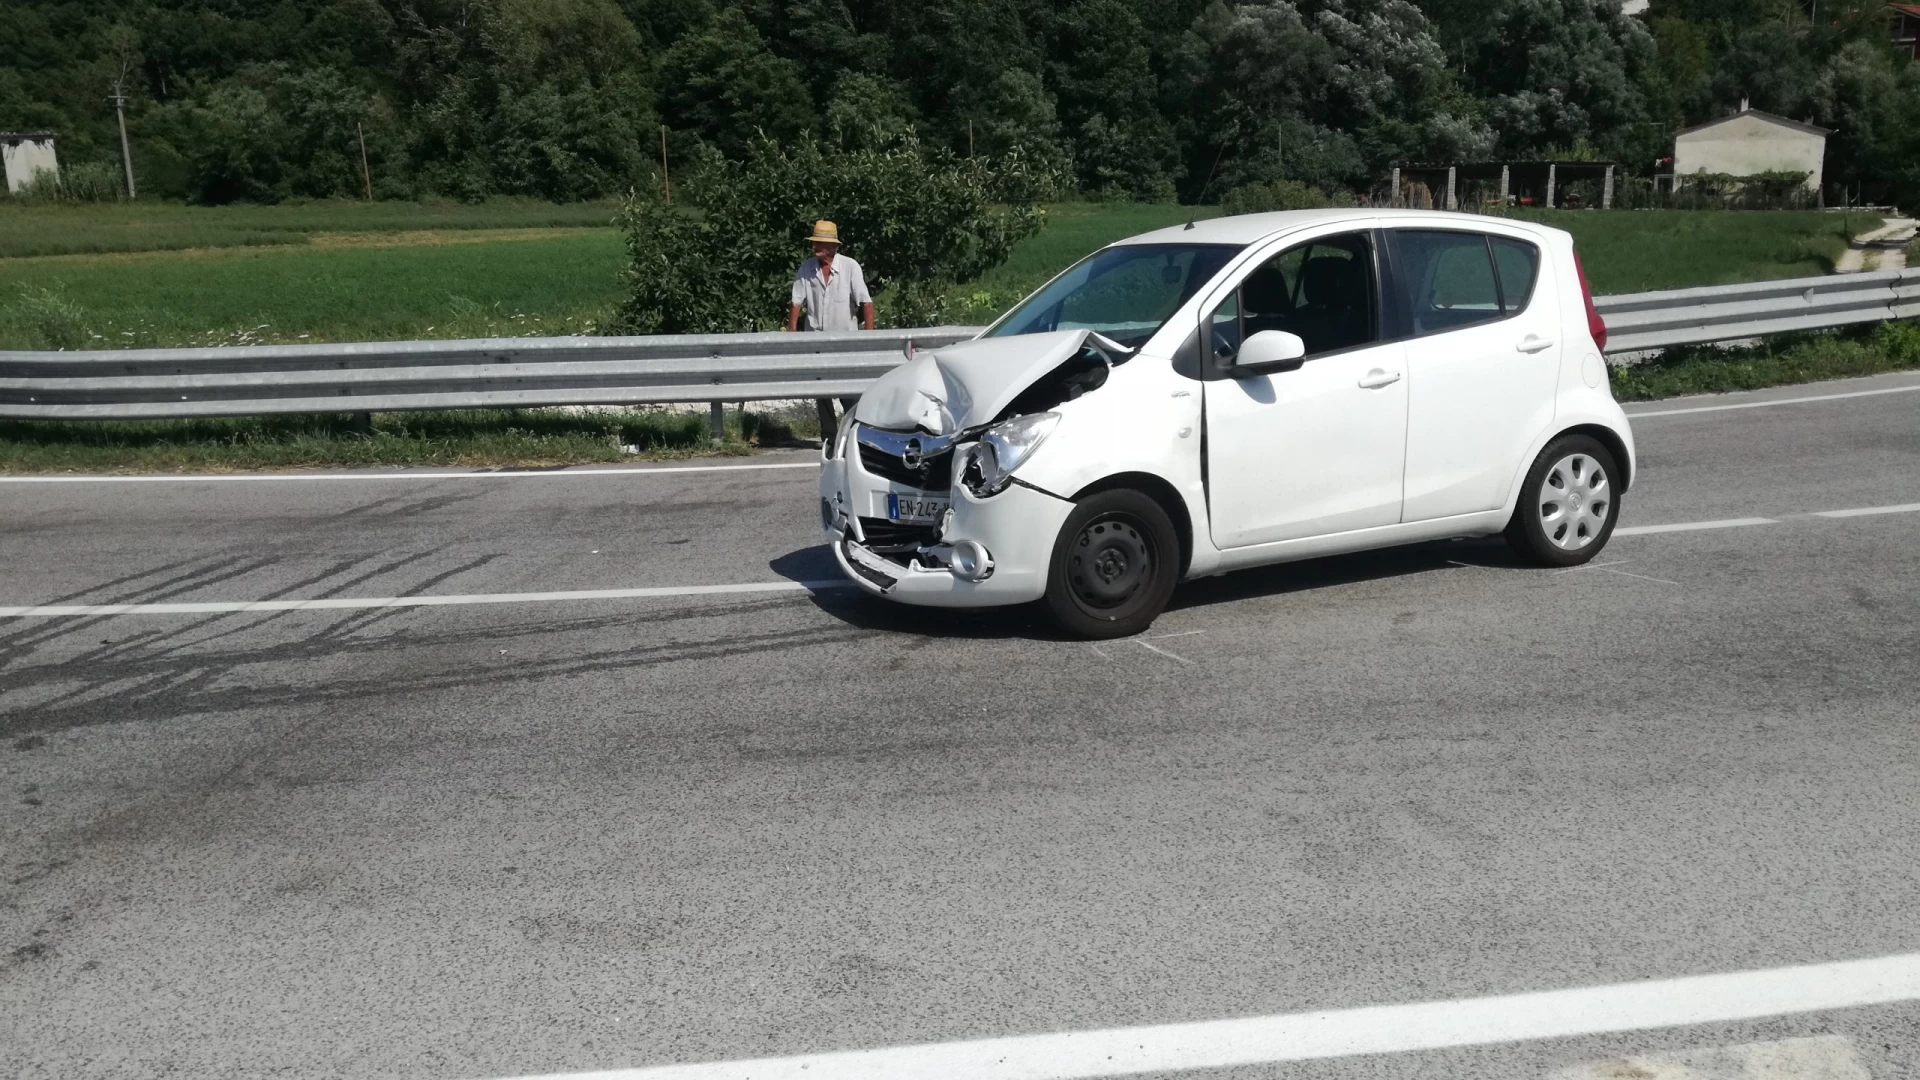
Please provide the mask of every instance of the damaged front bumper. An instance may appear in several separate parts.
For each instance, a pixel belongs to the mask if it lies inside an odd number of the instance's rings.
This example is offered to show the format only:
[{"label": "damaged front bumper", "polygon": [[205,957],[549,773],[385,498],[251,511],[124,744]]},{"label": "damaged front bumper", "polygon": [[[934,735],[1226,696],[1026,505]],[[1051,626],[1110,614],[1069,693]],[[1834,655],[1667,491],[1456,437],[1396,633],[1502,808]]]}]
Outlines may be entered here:
[{"label": "damaged front bumper", "polygon": [[[975,497],[963,484],[953,483],[949,492],[922,492],[867,470],[856,451],[824,460],[820,480],[822,527],[844,572],[864,591],[904,603],[944,607],[986,607],[1030,602],[1043,596],[1055,540],[1074,504],[1019,483],[986,498]],[[952,500],[944,530],[927,527],[919,537],[886,527],[871,514],[889,493],[911,497],[931,495]]]}]

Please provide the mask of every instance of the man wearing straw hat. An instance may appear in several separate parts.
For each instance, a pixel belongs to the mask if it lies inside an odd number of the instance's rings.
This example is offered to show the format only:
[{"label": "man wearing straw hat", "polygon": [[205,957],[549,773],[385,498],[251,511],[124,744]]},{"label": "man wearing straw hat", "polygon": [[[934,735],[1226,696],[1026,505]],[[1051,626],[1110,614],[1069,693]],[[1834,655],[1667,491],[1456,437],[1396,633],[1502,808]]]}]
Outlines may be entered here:
[{"label": "man wearing straw hat", "polygon": [[[786,330],[799,330],[803,316],[807,331],[850,331],[874,328],[874,307],[860,265],[850,257],[837,254],[840,244],[836,223],[824,219],[817,222],[809,239],[814,254],[800,265],[793,284]],[[836,427],[831,399],[817,399],[822,439],[831,441]],[[850,410],[854,400],[849,398],[843,401]],[[860,322],[855,321],[856,305],[860,314]]]}]

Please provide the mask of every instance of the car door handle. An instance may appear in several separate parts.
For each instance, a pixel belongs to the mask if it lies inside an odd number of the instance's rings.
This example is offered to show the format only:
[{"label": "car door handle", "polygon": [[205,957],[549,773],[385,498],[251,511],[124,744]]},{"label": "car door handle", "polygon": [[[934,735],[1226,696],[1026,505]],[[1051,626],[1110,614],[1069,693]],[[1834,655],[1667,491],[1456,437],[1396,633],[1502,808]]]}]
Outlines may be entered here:
[{"label": "car door handle", "polygon": [[1516,346],[1517,351],[1530,354],[1538,353],[1552,347],[1554,342],[1535,334],[1528,334]]},{"label": "car door handle", "polygon": [[1381,369],[1373,369],[1359,380],[1358,385],[1362,388],[1373,389],[1382,388],[1400,380],[1403,374],[1399,372],[1388,372]]}]

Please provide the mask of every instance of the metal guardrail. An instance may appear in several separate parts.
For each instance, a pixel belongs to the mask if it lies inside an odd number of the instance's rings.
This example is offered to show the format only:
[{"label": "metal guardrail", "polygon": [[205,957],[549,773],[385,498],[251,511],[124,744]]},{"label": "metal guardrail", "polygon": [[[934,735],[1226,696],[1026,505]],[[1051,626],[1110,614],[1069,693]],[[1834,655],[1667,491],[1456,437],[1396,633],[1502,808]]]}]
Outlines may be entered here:
[{"label": "metal guardrail", "polygon": [[0,419],[129,419],[306,413],[763,400],[856,395],[880,375],[901,363],[909,340],[917,348],[934,348],[972,337],[979,328],[940,328],[843,333],[772,333],[622,337],[517,338],[74,352],[0,352]]},{"label": "metal guardrail", "polygon": [[[0,419],[136,419],[303,413],[797,399],[854,395],[901,361],[906,347],[934,348],[972,337],[979,328],[944,327],[850,333],[775,333],[607,338],[524,338],[73,352],[0,351]],[[1920,268],[1603,297],[1595,302],[1609,328],[1608,353],[1634,352],[1920,315]]]},{"label": "metal guardrail", "polygon": [[1781,333],[1831,328],[1920,314],[1920,268],[1909,270],[1856,273],[1712,287],[1596,297],[1595,304],[1608,328],[1607,353],[1620,353],[1752,338]]}]

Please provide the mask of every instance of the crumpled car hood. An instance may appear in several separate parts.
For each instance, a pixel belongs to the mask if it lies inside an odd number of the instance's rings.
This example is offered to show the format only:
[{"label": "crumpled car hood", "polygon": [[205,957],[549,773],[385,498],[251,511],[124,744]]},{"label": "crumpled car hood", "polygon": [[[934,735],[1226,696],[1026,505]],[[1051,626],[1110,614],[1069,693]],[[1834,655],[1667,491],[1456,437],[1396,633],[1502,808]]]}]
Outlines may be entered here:
[{"label": "crumpled car hood", "polygon": [[879,428],[900,431],[922,430],[934,435],[947,435],[991,421],[1031,384],[1078,353],[1093,331],[1082,329],[1035,334],[977,339],[925,352],[881,377],[860,398],[853,416],[858,422]]}]

